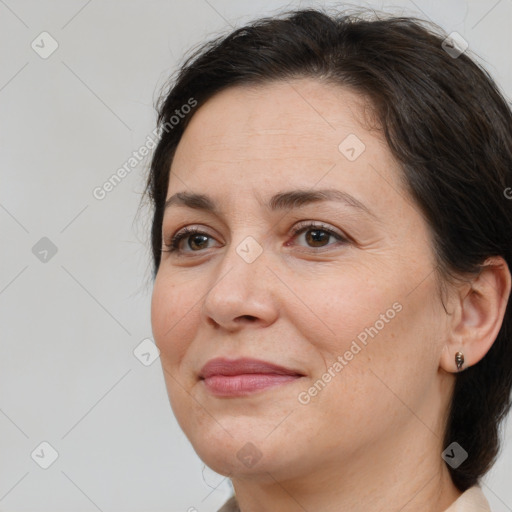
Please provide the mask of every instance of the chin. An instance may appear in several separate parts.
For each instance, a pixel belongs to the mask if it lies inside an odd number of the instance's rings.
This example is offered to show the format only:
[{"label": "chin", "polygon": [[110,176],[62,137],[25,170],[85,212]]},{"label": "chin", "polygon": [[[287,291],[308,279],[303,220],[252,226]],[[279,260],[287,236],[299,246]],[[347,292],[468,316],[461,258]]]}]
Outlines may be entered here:
[{"label": "chin", "polygon": [[[285,459],[286,454],[300,455],[296,451],[304,443],[295,438],[301,434],[297,424],[291,430],[279,423],[294,407],[285,400],[268,401],[268,396],[262,396],[248,401],[238,399],[229,407],[225,404],[221,407],[216,403],[218,399],[195,394],[193,389],[186,393],[181,390],[173,390],[177,393],[170,393],[171,405],[178,423],[201,460],[214,471],[225,476],[235,475],[268,478],[268,473],[290,473],[290,463],[295,465],[296,461]],[[191,394],[197,397],[198,401],[189,399]]]},{"label": "chin", "polygon": [[241,448],[230,446],[215,450],[205,446],[194,446],[195,451],[203,462],[215,472],[235,480],[248,480],[265,484],[274,484],[276,480],[284,482],[290,479],[301,478],[308,478],[312,470],[311,461],[305,454],[301,456],[292,449],[284,445],[282,441],[278,441],[277,445],[258,447],[247,444]]}]

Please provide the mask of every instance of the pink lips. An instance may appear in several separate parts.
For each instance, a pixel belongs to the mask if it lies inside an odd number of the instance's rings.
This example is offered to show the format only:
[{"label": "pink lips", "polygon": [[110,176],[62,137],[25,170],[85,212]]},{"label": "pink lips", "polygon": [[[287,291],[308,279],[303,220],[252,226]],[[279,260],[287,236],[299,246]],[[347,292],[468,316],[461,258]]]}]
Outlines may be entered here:
[{"label": "pink lips", "polygon": [[203,381],[208,391],[216,396],[229,397],[244,396],[261,390],[280,385],[293,381],[304,376],[297,371],[259,360],[244,358],[233,360],[222,358],[217,358],[209,361],[202,369],[199,376]]}]

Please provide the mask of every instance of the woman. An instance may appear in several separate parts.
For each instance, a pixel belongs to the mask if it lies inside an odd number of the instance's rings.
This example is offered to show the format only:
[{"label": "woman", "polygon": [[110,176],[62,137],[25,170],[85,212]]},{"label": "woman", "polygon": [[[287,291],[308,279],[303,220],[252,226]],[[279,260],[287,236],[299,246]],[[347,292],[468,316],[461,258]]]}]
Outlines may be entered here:
[{"label": "woman", "polygon": [[159,106],[160,141],[153,156],[147,189],[154,206],[152,237],[155,277],[152,305],[153,334],[160,350],[169,399],[178,421],[200,458],[212,469],[231,478],[236,494],[221,511],[419,511],[426,512],[490,510],[478,483],[497,457],[499,424],[509,409],[512,380],[511,314],[509,304],[512,218],[509,188],[512,183],[512,113],[490,77],[465,54],[460,46],[417,19],[325,14],[316,10],[304,10],[252,23],[200,48],[183,66]]}]

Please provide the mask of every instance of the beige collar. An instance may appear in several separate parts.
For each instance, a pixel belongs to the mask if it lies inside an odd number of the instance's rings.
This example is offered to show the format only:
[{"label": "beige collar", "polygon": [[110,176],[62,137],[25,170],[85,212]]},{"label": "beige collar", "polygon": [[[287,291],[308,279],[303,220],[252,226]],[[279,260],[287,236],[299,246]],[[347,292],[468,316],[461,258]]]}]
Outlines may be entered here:
[{"label": "beige collar", "polygon": [[445,512],[491,512],[488,501],[479,486],[475,485],[464,492]]},{"label": "beige collar", "polygon": [[[480,487],[475,485],[464,492],[461,495],[445,512],[491,512],[488,502]],[[232,496],[221,508],[218,512],[241,512],[234,496]]]}]

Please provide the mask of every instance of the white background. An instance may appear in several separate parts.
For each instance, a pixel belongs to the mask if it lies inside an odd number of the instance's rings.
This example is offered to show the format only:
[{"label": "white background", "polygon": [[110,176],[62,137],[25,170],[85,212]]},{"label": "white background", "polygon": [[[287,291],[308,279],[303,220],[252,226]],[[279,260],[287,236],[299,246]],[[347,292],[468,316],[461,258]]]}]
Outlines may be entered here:
[{"label": "white background", "polygon": [[[291,2],[255,0],[120,1],[80,0],[66,1],[0,0],[0,135],[1,139],[0,220],[1,232],[0,295],[0,511],[185,511],[192,507],[201,512],[215,511],[231,492],[228,481],[204,467],[179,428],[170,409],[159,359],[145,367],[132,353],[142,340],[151,338],[150,311],[151,282],[147,211],[136,218],[149,156],[101,201],[91,194],[133,155],[155,128],[154,100],[188,48],[257,16],[271,14],[285,8],[327,4],[323,2]],[[416,1],[358,3],[434,20],[448,32],[459,31],[501,86],[506,98],[512,98],[512,0]],[[512,431],[509,427],[501,456],[483,486],[494,512],[511,511]],[[58,459],[47,469],[42,469],[30,455],[45,440],[58,452]],[[44,60],[30,46],[46,30],[60,45],[53,54]],[[57,247],[57,253],[46,262],[40,261],[31,249],[44,236]],[[38,461],[51,455],[44,446]]]}]

